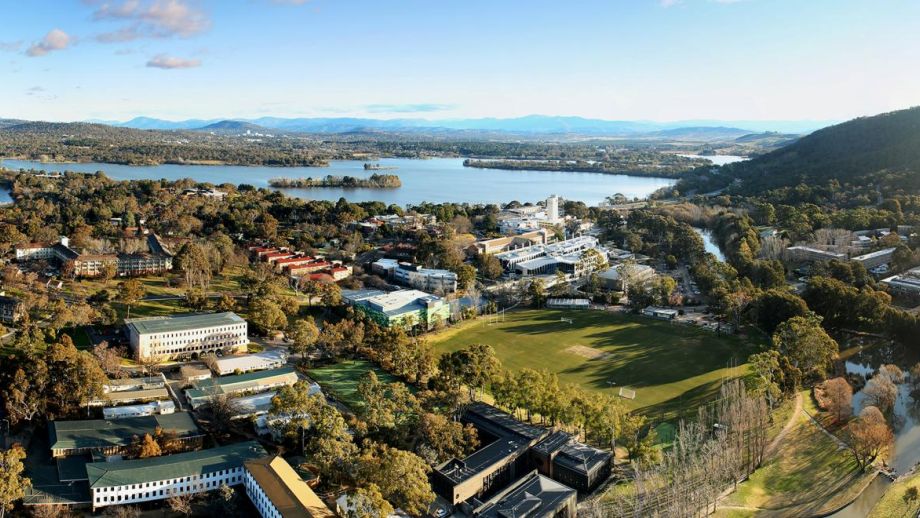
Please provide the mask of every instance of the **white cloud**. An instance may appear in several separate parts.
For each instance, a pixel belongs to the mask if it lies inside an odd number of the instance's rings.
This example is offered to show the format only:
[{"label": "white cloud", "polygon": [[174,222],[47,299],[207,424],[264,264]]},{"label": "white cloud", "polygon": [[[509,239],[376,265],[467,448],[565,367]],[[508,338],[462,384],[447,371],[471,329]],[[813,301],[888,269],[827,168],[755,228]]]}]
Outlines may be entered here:
[{"label": "white cloud", "polygon": [[150,59],[146,64],[147,67],[165,69],[179,69],[200,67],[202,61],[195,59],[186,59],[160,54]]},{"label": "white cloud", "polygon": [[47,33],[42,40],[33,44],[26,50],[26,54],[31,57],[38,57],[43,56],[52,51],[61,50],[65,49],[72,43],[72,38],[66,33],[59,29],[53,29]]},{"label": "white cloud", "polygon": [[187,0],[155,0],[144,2],[137,0],[124,0],[113,3],[101,3],[93,14],[94,21],[118,21],[127,22],[127,25],[117,30],[97,35],[96,40],[107,43],[130,41],[145,37],[155,38],[180,37],[190,37],[208,30],[211,25],[211,20],[205,12]]}]

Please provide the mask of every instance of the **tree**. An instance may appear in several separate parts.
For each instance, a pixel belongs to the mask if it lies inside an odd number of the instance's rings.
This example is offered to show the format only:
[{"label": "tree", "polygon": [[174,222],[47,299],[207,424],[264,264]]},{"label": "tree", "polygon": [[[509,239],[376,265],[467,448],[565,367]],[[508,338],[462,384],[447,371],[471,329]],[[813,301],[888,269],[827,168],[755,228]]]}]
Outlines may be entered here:
[{"label": "tree", "polygon": [[418,427],[421,441],[428,451],[432,452],[433,458],[428,460],[432,464],[437,464],[453,458],[462,458],[475,449],[479,443],[477,431],[473,426],[468,424],[465,426],[458,422],[450,420],[442,415],[431,413],[425,413],[422,417]]},{"label": "tree", "polygon": [[849,418],[852,413],[852,402],[853,390],[844,377],[839,377],[828,380],[824,383],[824,393],[827,400],[827,410],[834,416],[835,422],[839,423]]},{"label": "tree", "polygon": [[428,473],[432,470],[421,458],[411,452],[368,441],[359,459],[358,486],[376,485],[385,499],[410,515],[419,516],[426,514],[435,497],[428,479]]},{"label": "tree", "polygon": [[534,278],[529,284],[527,293],[532,302],[534,307],[538,308],[542,307],[546,300],[545,288],[542,279]]},{"label": "tree", "polygon": [[47,401],[45,394],[48,378],[48,370],[44,361],[38,358],[29,361],[25,361],[16,369],[9,383],[4,386],[0,387],[0,397],[5,403],[5,408],[11,425],[15,425],[23,421],[30,421],[36,416],[44,413]]},{"label": "tree", "polygon": [[472,265],[462,264],[456,270],[458,284],[460,289],[467,290],[475,284],[477,270]]},{"label": "tree", "polygon": [[557,270],[555,273],[554,283],[550,288],[550,293],[554,296],[558,297],[567,295],[570,289],[565,273],[561,270]]},{"label": "tree", "polygon": [[118,284],[118,299],[125,305],[127,310],[126,314],[126,318],[130,318],[130,313],[131,307],[139,301],[145,296],[146,290],[143,284],[136,279],[128,279]]},{"label": "tree", "polygon": [[49,347],[47,355],[48,375],[48,413],[50,417],[66,416],[72,414],[81,407],[86,405],[92,400],[102,397],[104,392],[102,387],[107,378],[95,359],[87,352],[77,350],[69,336],[64,334],[60,340]]},{"label": "tree", "polygon": [[654,446],[656,435],[654,428],[648,427],[646,417],[638,414],[629,413],[623,415],[620,424],[620,435],[622,439],[621,443],[627,449],[630,459],[640,464],[645,464],[653,462],[657,458],[658,453]]},{"label": "tree", "polygon": [[302,319],[298,319],[292,322],[288,330],[288,336],[292,341],[290,348],[292,353],[301,355],[305,360],[309,351],[316,343],[320,333],[312,317]]},{"label": "tree", "polygon": [[753,368],[754,376],[751,382],[754,390],[762,390],[765,396],[772,407],[780,397],[782,393],[780,383],[783,378],[783,374],[780,366],[779,352],[775,350],[769,350],[762,353],[752,354],[748,359]]},{"label": "tree", "polygon": [[860,413],[859,417],[849,424],[847,431],[848,445],[858,465],[864,470],[874,462],[878,457],[893,441],[893,435],[881,411],[873,406],[866,406]]},{"label": "tree", "polygon": [[778,326],[772,337],[773,346],[783,354],[788,356],[793,365],[802,371],[805,376],[811,376],[817,378],[823,378],[833,359],[837,357],[839,349],[837,342],[828,335],[820,325],[820,320],[814,317],[793,317]]},{"label": "tree", "polygon": [[20,447],[16,446],[6,451],[0,450],[0,518],[4,517],[6,511],[12,510],[14,502],[24,497],[26,491],[31,485],[31,480],[23,476],[24,466],[22,461],[26,456],[26,452]]},{"label": "tree", "polygon": [[770,289],[762,293],[753,303],[753,316],[756,323],[764,332],[772,334],[779,324],[795,316],[803,317],[808,314],[808,307],[802,298],[786,290]]},{"label": "tree", "polygon": [[145,434],[138,442],[137,447],[137,457],[142,458],[159,457],[162,453],[160,446],[154,438],[149,434]]},{"label": "tree", "polygon": [[189,493],[182,493],[174,492],[166,501],[169,509],[173,512],[181,515],[188,516],[192,513],[192,501],[193,495]]},{"label": "tree", "polygon": [[215,515],[227,517],[238,515],[240,500],[239,494],[231,487],[224,482],[219,487],[213,496],[212,504],[216,509]]},{"label": "tree", "polygon": [[259,298],[252,303],[250,309],[250,321],[265,334],[270,334],[274,331],[280,330],[287,327],[287,317],[279,305],[271,300]]},{"label": "tree", "polygon": [[120,377],[122,373],[122,360],[124,357],[124,350],[120,348],[110,347],[107,342],[103,341],[93,347],[93,355],[99,364],[100,368],[108,375],[114,377]]},{"label": "tree", "polygon": [[390,516],[394,511],[392,506],[382,495],[379,487],[375,484],[371,483],[364,487],[358,487],[348,494],[346,498],[346,503],[345,518],[376,518]]},{"label": "tree", "polygon": [[898,394],[897,386],[887,376],[881,375],[877,375],[869,380],[863,390],[864,398],[864,406],[870,406],[875,408],[884,414],[892,410]]},{"label": "tree", "polygon": [[219,299],[216,308],[217,310],[223,312],[232,312],[237,310],[237,306],[235,298],[231,294],[223,293]]},{"label": "tree", "polygon": [[209,406],[210,410],[215,422],[220,429],[226,430],[228,429],[232,419],[241,413],[238,403],[232,398],[226,394],[217,394],[210,399]]},{"label": "tree", "polygon": [[140,515],[140,511],[136,506],[119,505],[115,506],[109,506],[102,515],[108,518],[138,518]]},{"label": "tree", "polygon": [[479,269],[483,276],[491,280],[498,279],[503,274],[503,269],[500,261],[493,255],[484,253],[478,257]]}]

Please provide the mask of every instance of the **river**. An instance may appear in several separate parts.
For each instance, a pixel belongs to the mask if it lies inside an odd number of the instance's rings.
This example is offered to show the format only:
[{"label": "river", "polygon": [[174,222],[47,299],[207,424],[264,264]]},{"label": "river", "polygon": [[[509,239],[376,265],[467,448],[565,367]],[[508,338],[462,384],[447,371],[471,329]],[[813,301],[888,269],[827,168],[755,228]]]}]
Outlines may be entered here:
[{"label": "river", "polygon": [[693,227],[693,230],[697,232],[702,238],[704,243],[705,251],[713,254],[718,260],[723,261],[725,260],[724,255],[719,247],[714,240],[711,230]]},{"label": "river", "polygon": [[[463,158],[438,158],[425,160],[411,159],[381,159],[373,162],[396,169],[383,172],[399,175],[403,187],[392,189],[345,189],[341,188],[279,189],[292,196],[304,199],[338,200],[343,197],[351,202],[376,201],[403,206],[425,202],[505,203],[513,200],[535,202],[555,193],[565,199],[582,201],[589,205],[597,205],[609,196],[620,192],[628,198],[645,198],[655,190],[675,184],[675,179],[590,173],[541,171],[513,171],[462,167]],[[154,166],[136,166],[96,163],[49,163],[10,159],[0,161],[0,165],[8,169],[28,169],[93,173],[99,171],[116,180],[159,179],[175,180],[192,177],[197,182],[247,184],[259,187],[268,187],[268,180],[274,177],[321,177],[326,175],[368,177],[375,172],[363,170],[364,161],[332,161],[329,167],[316,168],[306,167],[218,166],[166,164]]]}]

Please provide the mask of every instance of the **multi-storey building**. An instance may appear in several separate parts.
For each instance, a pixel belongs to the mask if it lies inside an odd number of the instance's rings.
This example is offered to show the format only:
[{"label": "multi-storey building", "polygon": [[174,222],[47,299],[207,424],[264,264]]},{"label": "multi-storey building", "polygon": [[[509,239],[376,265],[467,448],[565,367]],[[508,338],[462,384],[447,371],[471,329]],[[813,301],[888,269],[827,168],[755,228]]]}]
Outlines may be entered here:
[{"label": "multi-storey building", "polygon": [[131,347],[137,358],[160,357],[199,357],[202,353],[240,349],[248,344],[248,326],[246,320],[232,312],[208,314],[194,314],[139,318],[125,320]]},{"label": "multi-storey building", "polygon": [[279,456],[251,460],[244,462],[244,485],[247,494],[262,518],[331,518],[336,516],[283,458]]},{"label": "multi-storey building", "polygon": [[299,379],[297,374],[293,367],[289,366],[279,368],[242,374],[204,379],[193,383],[193,387],[186,390],[186,397],[194,409],[209,403],[213,397],[221,395],[237,395],[257,393],[281,387],[294,385]]},{"label": "multi-storey building", "polygon": [[374,272],[385,276],[401,284],[417,289],[430,292],[451,293],[455,292],[457,288],[457,274],[448,270],[426,268],[408,263],[385,258],[372,263],[371,268]]},{"label": "multi-storey building", "polygon": [[86,468],[93,510],[110,505],[121,505],[167,499],[171,497],[212,491],[224,484],[234,486],[244,482],[244,462],[268,455],[263,447],[253,440],[204,450],[143,459],[87,463]]},{"label": "multi-storey building", "polygon": [[399,326],[406,328],[412,328],[418,326],[429,329],[438,322],[446,322],[450,316],[450,308],[448,303],[440,297],[417,290],[400,290],[392,292],[385,292],[378,290],[342,290],[342,297],[344,301],[363,313],[379,324],[385,327]]},{"label": "multi-storey building", "polygon": [[0,321],[7,324],[14,323],[20,320],[25,313],[24,305],[19,298],[2,295],[0,295]]},{"label": "multi-storey building", "polygon": [[177,441],[187,443],[190,447],[200,443],[203,435],[187,412],[179,412],[174,414],[133,417],[115,420],[51,421],[49,431],[51,442],[50,446],[53,458],[86,453],[108,455],[123,454],[135,438],[146,434],[154,434],[157,428],[174,433]]},{"label": "multi-storey building", "polygon": [[101,277],[111,270],[116,276],[125,277],[158,274],[172,269],[173,255],[156,234],[147,235],[148,253],[94,254],[79,253],[70,247],[68,238],[62,237],[59,243],[53,244],[33,243],[16,248],[16,256],[19,261],[44,260],[52,260],[61,264],[65,269],[69,268],[74,277]]}]

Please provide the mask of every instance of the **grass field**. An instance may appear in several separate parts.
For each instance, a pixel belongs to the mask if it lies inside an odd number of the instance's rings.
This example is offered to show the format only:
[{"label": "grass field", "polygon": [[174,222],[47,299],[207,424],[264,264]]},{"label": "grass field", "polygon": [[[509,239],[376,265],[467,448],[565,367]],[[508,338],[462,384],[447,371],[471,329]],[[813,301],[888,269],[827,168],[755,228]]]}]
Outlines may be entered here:
[{"label": "grass field", "polygon": [[[794,417],[794,424],[772,456],[766,459],[762,465],[723,502],[724,507],[715,514],[719,518],[743,516],[819,516],[838,508],[854,499],[875,475],[859,470],[849,450],[843,449],[815,425],[802,411]],[[810,398],[806,392],[803,397]]]},{"label": "grass field", "polygon": [[361,406],[363,402],[357,392],[358,381],[368,370],[373,370],[382,383],[390,383],[400,381],[395,377],[381,370],[372,363],[364,360],[350,360],[327,366],[308,370],[307,374],[321,386],[326,393],[333,395],[342,403],[354,410]]},{"label": "grass field", "polygon": [[[649,318],[598,311],[522,310],[506,313],[504,321],[491,324],[485,319],[475,320],[432,336],[430,341],[438,353],[451,352],[476,343],[488,344],[494,348],[504,367],[514,371],[524,368],[545,369],[558,374],[562,383],[572,383],[587,389],[617,394],[621,386],[636,390],[635,400],[624,400],[630,408],[638,409],[652,417],[669,419],[677,416],[677,411],[695,413],[698,404],[715,395],[723,378],[744,375],[747,371],[744,361],[759,348],[737,337],[718,336],[713,333]],[[573,320],[571,324],[559,320],[564,317]]]},{"label": "grass field", "polygon": [[870,518],[884,518],[900,516],[916,516],[920,509],[920,500],[905,500],[905,495],[909,487],[914,487],[920,490],[920,473],[916,473],[904,479],[890,485],[883,496],[871,511]]}]

